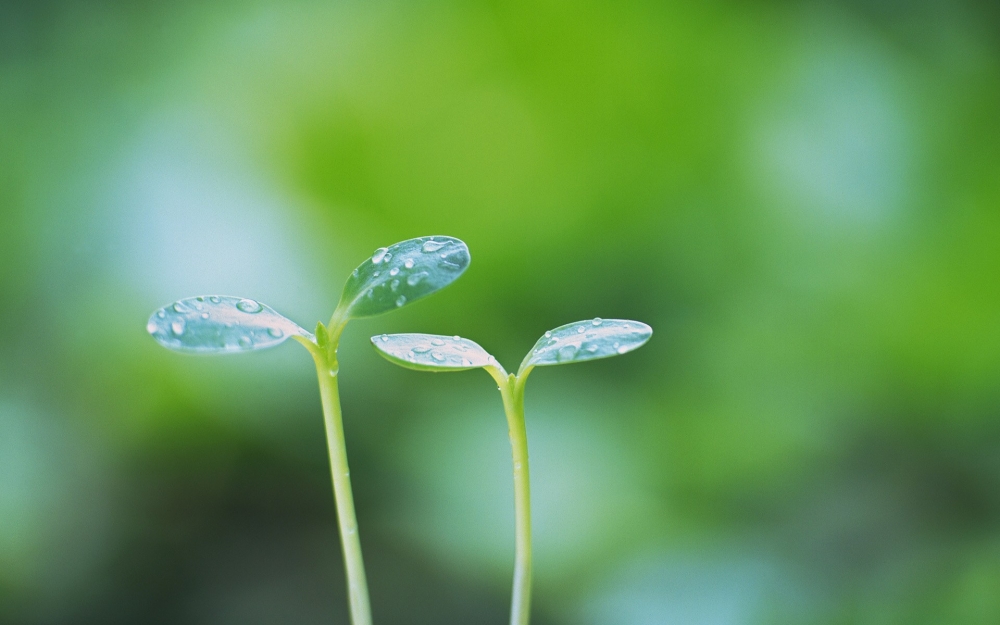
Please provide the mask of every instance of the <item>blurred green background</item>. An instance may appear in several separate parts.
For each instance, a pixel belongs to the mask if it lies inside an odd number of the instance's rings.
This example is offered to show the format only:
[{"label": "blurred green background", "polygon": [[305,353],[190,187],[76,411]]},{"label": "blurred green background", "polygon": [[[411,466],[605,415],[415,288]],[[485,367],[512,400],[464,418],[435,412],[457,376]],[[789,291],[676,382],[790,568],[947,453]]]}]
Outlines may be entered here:
[{"label": "blurred green background", "polygon": [[546,329],[591,316],[636,318],[655,327],[653,341],[627,358],[536,371],[526,395],[535,513],[536,625],[984,624],[1000,620],[1000,7],[986,0],[677,2],[417,2],[0,0],[0,622],[13,625],[347,623],[344,589],[314,367],[295,344],[241,357],[189,358],[159,348],[143,330],[150,311],[178,298],[216,292],[257,298],[308,327],[330,315],[346,275],[376,247],[419,235],[448,234],[468,241],[474,262],[449,289],[398,312],[350,324],[340,353],[346,432],[376,620],[382,624],[502,624],[506,617],[513,552],[513,504],[506,425],[494,383],[481,371],[431,377],[390,366],[366,344],[371,333],[407,331],[459,334],[475,339],[511,368]]}]

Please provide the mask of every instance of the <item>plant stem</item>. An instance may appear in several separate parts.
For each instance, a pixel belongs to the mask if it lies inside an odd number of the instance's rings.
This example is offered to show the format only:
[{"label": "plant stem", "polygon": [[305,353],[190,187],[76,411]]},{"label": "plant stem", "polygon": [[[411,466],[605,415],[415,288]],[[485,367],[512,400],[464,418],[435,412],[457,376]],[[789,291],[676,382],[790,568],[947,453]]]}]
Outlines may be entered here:
[{"label": "plant stem", "polygon": [[529,465],[527,439],[524,415],[524,383],[512,374],[500,385],[509,429],[509,436],[512,448],[515,503],[516,551],[511,606],[510,625],[528,625],[530,617],[531,579],[531,527]]},{"label": "plant stem", "polygon": [[335,339],[327,349],[311,350],[316,364],[327,437],[335,502],[346,574],[350,616],[353,625],[372,625],[372,620],[368,592],[352,492],[343,427],[338,384],[339,365],[336,356],[337,347]]}]

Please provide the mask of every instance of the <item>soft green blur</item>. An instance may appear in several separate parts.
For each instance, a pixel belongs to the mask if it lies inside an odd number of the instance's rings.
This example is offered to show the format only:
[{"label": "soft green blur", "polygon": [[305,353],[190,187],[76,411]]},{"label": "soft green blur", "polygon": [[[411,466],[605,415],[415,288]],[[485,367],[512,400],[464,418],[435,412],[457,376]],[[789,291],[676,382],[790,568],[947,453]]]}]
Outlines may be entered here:
[{"label": "soft green blur", "polygon": [[967,0],[784,2],[438,2],[2,0],[0,9],[0,624],[346,624],[345,595],[315,375],[308,354],[294,343],[240,357],[190,358],[161,349],[144,331],[149,312],[178,298],[211,293],[255,297],[308,328],[330,316],[348,273],[377,247],[415,236],[446,233],[470,244],[472,266],[455,285],[406,309],[350,324],[340,349],[346,434],[376,622],[380,624],[504,624],[513,562],[513,494],[506,426],[494,382],[480,371],[433,377],[393,367],[370,349],[372,333],[425,332],[470,337],[513,369],[544,330],[594,316],[642,320],[656,330],[650,344],[626,357],[536,371],[526,397],[535,533],[535,625],[980,624],[1000,622],[1000,33],[997,4]]}]

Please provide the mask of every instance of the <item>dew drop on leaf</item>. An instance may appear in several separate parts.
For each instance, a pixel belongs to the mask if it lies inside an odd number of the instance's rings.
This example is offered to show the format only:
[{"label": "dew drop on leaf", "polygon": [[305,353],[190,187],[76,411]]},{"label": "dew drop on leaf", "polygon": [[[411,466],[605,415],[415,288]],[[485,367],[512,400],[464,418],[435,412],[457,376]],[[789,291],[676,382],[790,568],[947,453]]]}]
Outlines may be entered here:
[{"label": "dew drop on leaf", "polygon": [[398,275],[399,271],[399,267],[393,267],[389,272],[389,276],[394,276]]},{"label": "dew drop on leaf", "polygon": [[184,334],[185,328],[185,323],[183,319],[179,319],[171,322],[171,330],[175,336],[180,336]]},{"label": "dew drop on leaf", "polygon": [[404,267],[407,269],[411,269],[413,268],[415,263],[413,259],[407,259],[404,263]]},{"label": "dew drop on leaf", "polygon": [[263,308],[259,302],[251,299],[242,299],[237,303],[236,307],[243,312],[252,314],[259,313]]},{"label": "dew drop on leaf", "polygon": [[403,306],[406,302],[406,297],[401,295],[396,301],[396,306],[399,307]]},{"label": "dew drop on leaf", "polygon": [[378,264],[382,262],[388,252],[388,248],[384,247],[380,247],[374,251],[371,259],[373,264]]},{"label": "dew drop on leaf", "polygon": [[424,242],[421,248],[424,253],[432,253],[437,251],[444,247],[448,242],[441,242],[429,240]]}]

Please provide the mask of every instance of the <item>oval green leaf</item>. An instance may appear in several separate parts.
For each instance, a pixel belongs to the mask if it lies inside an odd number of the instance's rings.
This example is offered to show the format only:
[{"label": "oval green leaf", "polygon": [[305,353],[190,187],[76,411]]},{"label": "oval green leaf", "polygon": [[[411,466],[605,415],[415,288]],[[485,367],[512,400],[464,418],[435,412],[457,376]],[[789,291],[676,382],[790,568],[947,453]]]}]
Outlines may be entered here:
[{"label": "oval green leaf", "polygon": [[269,307],[251,299],[229,296],[212,295],[188,298],[177,301],[154,312],[148,320],[147,330],[159,344],[175,351],[195,353],[218,353],[239,352],[267,348],[280,344],[293,335],[312,336],[306,331]]},{"label": "oval green leaf", "polygon": [[445,336],[425,334],[384,334],[370,338],[372,344],[383,357],[397,365],[416,370],[437,372],[463,370],[495,365],[495,359],[476,343],[458,336]]},{"label": "oval green leaf", "polygon": [[448,285],[460,276],[470,264],[470,255],[467,245],[459,239],[443,236],[432,236],[412,239],[376,250],[371,257],[355,269],[347,281],[338,306],[349,317],[362,317],[376,315],[402,306],[434,292]]},{"label": "oval green leaf", "polygon": [[637,321],[596,318],[592,320],[580,321],[562,326],[545,333],[538,341],[526,357],[521,366],[522,371],[529,367],[572,363],[620,355],[636,349],[646,343],[652,335],[652,329],[646,324]]}]

